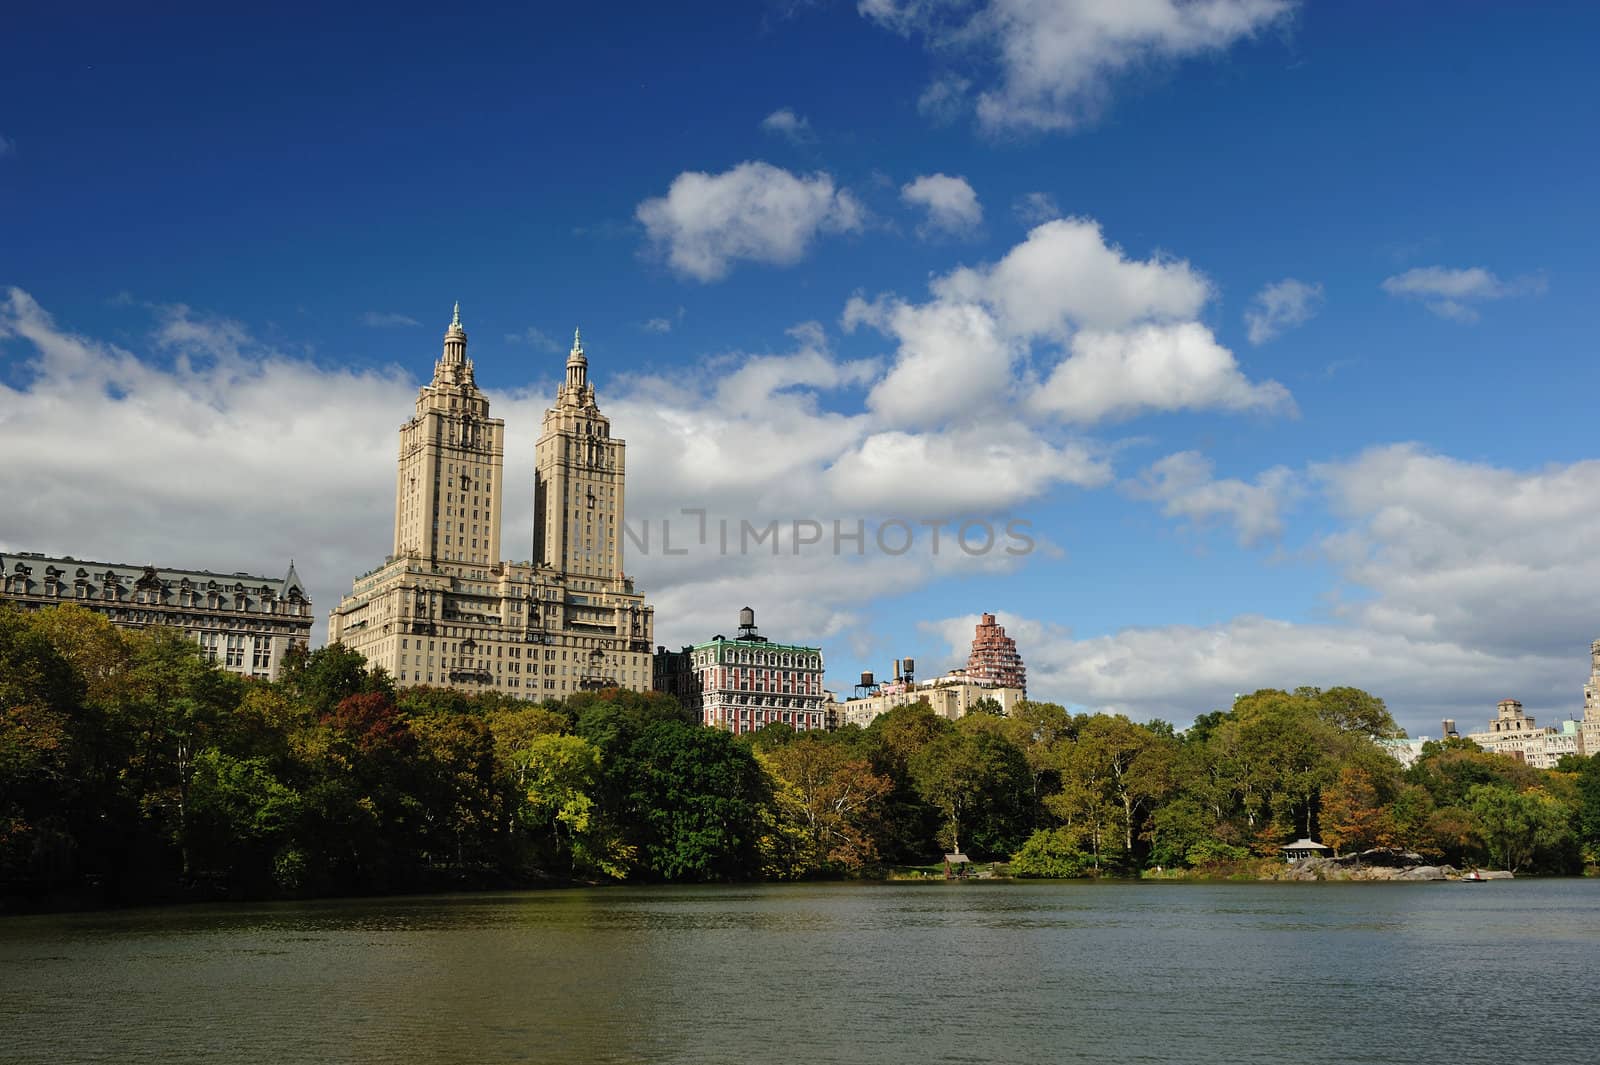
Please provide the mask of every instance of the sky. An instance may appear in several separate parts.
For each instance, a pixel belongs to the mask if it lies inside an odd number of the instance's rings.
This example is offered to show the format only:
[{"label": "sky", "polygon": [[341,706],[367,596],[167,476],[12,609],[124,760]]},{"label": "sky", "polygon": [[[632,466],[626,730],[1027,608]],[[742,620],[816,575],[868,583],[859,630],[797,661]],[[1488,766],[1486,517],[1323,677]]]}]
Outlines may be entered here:
[{"label": "sky", "polygon": [[1478,728],[1510,696],[1549,724],[1581,712],[1590,641],[1600,637],[1600,448],[1596,443],[1600,84],[1600,8],[1587,4],[1304,3],[1291,0],[749,0],[732,4],[239,10],[210,6],[40,5],[8,15],[0,77],[0,550],[277,575],[293,558],[322,615],[391,549],[397,439],[459,299],[479,380],[508,429],[504,551],[529,557],[533,443],[579,326],[602,408],[628,446],[626,569],[656,608],[657,642],[675,646],[730,631],[748,604],[769,638],[823,646],[833,689],[913,656],[923,677],[963,664],[978,614],[991,610],[1018,640],[1034,698],[1180,724],[1260,687],[1356,685],[1381,696],[1412,735],[1437,735],[1441,716]]}]

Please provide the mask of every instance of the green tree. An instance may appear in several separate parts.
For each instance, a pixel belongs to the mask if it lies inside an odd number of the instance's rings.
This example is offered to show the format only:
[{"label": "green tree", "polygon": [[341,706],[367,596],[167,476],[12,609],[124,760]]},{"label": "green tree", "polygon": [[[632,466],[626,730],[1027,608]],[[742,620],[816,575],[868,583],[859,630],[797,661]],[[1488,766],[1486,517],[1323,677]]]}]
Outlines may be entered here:
[{"label": "green tree", "polygon": [[759,845],[770,795],[766,778],[750,749],[725,732],[672,720],[661,720],[644,728],[611,770],[625,795],[624,823],[637,827],[641,857],[648,872],[664,880],[734,880],[749,877],[760,867]]},{"label": "green tree", "polygon": [[1472,811],[1479,821],[1491,860],[1507,870],[1515,872],[1529,864],[1539,852],[1558,848],[1570,838],[1570,812],[1557,800],[1538,787],[1521,793],[1500,785],[1485,784],[1472,786],[1467,797]]},{"label": "green tree", "polygon": [[1061,827],[1052,829],[1040,829],[1034,832],[1010,859],[1010,873],[1016,877],[1061,879],[1078,878],[1087,875],[1090,868],[1090,859],[1082,849],[1082,830],[1071,827]]},{"label": "green tree", "polygon": [[1025,816],[1031,791],[1029,774],[1023,754],[1001,736],[978,730],[959,730],[945,733],[922,747],[911,759],[908,768],[911,781],[919,795],[942,814],[943,826],[938,837],[940,844],[959,852],[963,830],[969,831],[971,845],[982,854],[1005,854],[1017,847],[1027,826]]}]

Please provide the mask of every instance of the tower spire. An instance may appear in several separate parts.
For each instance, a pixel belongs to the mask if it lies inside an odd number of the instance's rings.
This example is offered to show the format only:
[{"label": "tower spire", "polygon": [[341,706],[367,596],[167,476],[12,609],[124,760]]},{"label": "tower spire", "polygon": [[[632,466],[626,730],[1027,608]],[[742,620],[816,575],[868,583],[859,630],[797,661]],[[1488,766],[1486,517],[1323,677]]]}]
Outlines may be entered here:
[{"label": "tower spire", "polygon": [[439,378],[439,371],[446,367],[469,367],[466,358],[467,335],[461,323],[459,301],[455,301],[451,322],[444,336],[444,346],[442,358],[436,368],[436,383]]},{"label": "tower spire", "polygon": [[572,352],[579,355],[583,354],[583,349],[581,341],[581,328],[575,327],[574,334],[574,338]]}]

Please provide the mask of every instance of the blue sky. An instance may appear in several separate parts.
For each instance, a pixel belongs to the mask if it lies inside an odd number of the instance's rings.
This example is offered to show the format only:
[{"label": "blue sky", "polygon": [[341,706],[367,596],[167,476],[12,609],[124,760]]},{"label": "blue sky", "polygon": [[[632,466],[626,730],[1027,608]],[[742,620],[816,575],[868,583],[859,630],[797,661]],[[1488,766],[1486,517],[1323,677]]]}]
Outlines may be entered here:
[{"label": "blue sky", "polygon": [[[322,609],[388,550],[394,436],[459,298],[476,362],[523,468],[573,327],[581,324],[603,405],[629,444],[631,512],[659,523],[695,506],[736,521],[1028,520],[1047,547],[1019,560],[927,551],[834,560],[828,553],[630,558],[668,643],[704,638],[749,602],[772,635],[824,644],[834,682],[910,653],[929,671],[955,664],[976,612],[995,609],[1021,637],[1036,697],[1181,721],[1259,686],[1353,683],[1383,694],[1414,733],[1486,716],[1508,694],[1553,720],[1580,707],[1600,569],[1600,470],[1593,441],[1596,182],[1600,15],[1591,5],[1299,4],[1276,0],[862,2],[346,13],[289,7],[243,16],[197,7],[134,15],[110,5],[11,16],[0,96],[0,427],[0,547],[272,572],[294,555]],[[527,500],[508,498],[503,542],[525,541]]]}]

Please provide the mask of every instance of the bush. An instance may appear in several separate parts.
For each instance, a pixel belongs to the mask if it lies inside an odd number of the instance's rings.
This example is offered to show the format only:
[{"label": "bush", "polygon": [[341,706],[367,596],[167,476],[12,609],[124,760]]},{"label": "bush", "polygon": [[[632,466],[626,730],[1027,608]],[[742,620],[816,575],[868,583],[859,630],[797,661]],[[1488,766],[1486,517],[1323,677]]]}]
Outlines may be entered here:
[{"label": "bush", "polygon": [[1067,829],[1036,830],[1011,858],[1010,867],[1011,875],[1023,878],[1051,878],[1058,879],[1077,878],[1085,876],[1091,864],[1091,858],[1080,849],[1078,834]]},{"label": "bush", "polygon": [[1244,861],[1251,856],[1247,848],[1228,844],[1215,839],[1202,839],[1190,847],[1185,855],[1185,861],[1191,866],[1200,866]]}]

